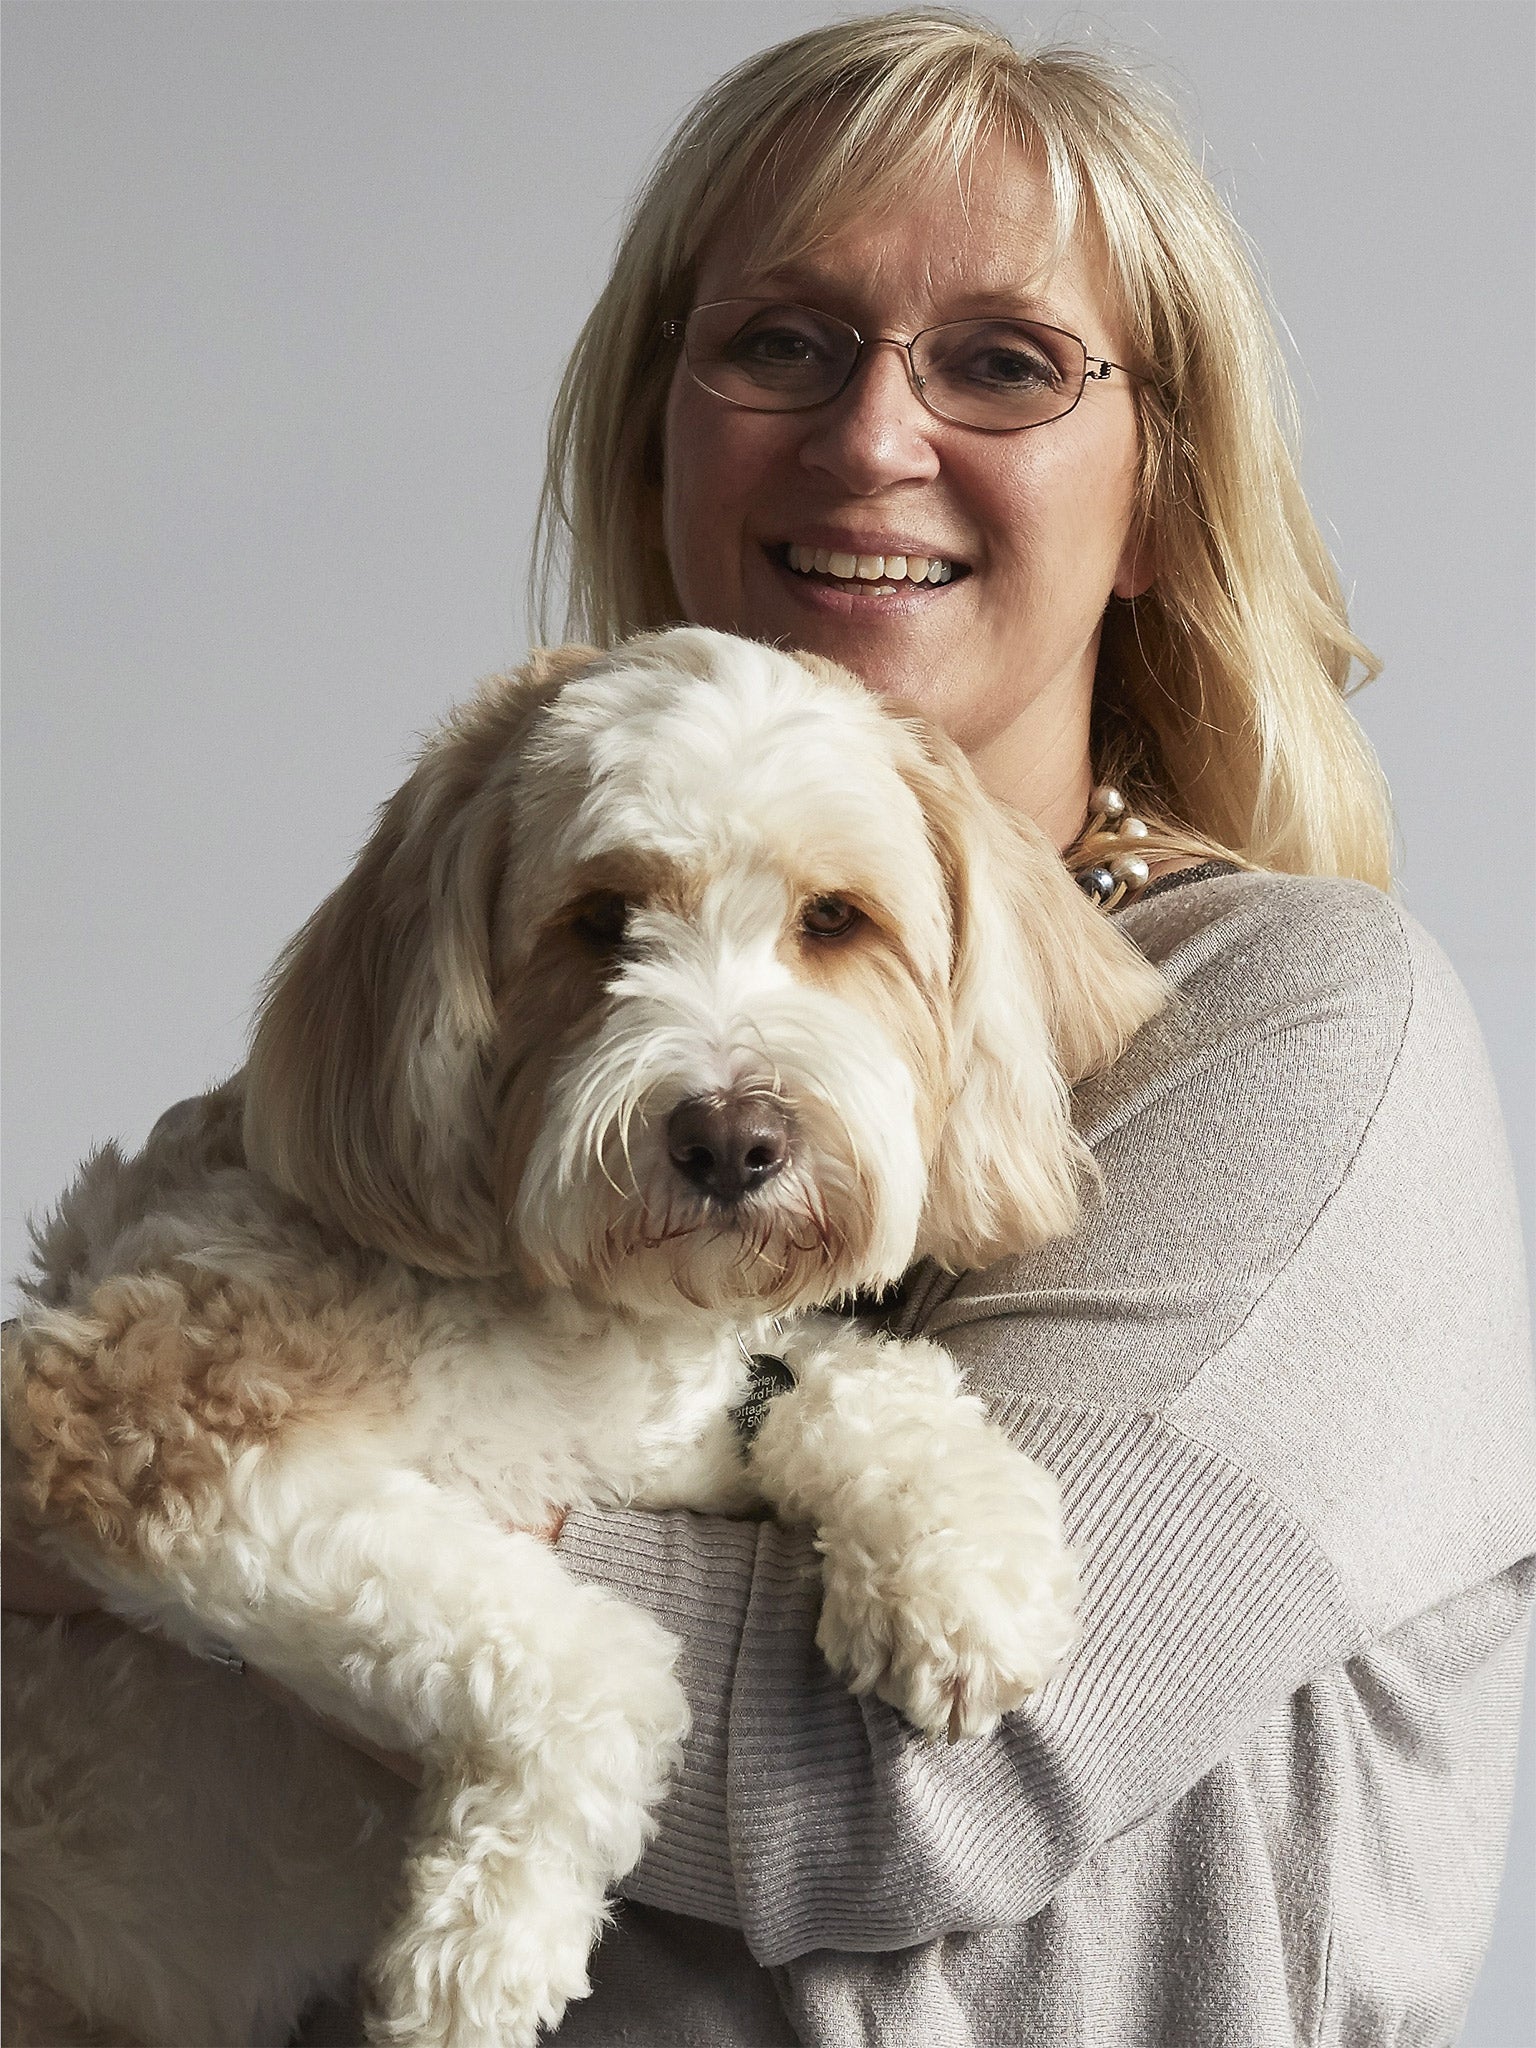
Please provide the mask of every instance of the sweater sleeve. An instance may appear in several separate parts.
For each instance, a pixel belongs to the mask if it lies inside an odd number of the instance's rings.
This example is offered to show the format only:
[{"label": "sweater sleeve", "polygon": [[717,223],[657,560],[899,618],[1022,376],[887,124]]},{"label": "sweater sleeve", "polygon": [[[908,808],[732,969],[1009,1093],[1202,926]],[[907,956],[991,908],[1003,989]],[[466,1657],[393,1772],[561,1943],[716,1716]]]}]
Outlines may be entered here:
[{"label": "sweater sleeve", "polygon": [[1083,1641],[1066,1670],[989,1742],[931,1749],[882,1704],[849,1698],[816,1652],[817,1562],[808,1531],[679,1515],[572,1516],[560,1546],[568,1564],[645,1604],[679,1636],[696,1721],[683,1774],[629,1891],[640,1901],[741,1928],[761,1963],[783,1963],[814,1949],[879,1951],[1030,1918],[1093,1851],[1179,1798],[1281,1700],[1405,1620],[1533,1551],[1533,1440],[1513,1196],[1492,1092],[1465,1004],[1442,960],[1385,898],[1357,886],[1243,875],[1203,883],[1137,905],[1129,928],[1174,982],[1178,1000],[1079,1101],[1080,1123],[1103,1171],[1103,1195],[1073,1239],[960,1279],[918,1269],[898,1327],[945,1342],[1018,1444],[1057,1473],[1084,1580]]}]

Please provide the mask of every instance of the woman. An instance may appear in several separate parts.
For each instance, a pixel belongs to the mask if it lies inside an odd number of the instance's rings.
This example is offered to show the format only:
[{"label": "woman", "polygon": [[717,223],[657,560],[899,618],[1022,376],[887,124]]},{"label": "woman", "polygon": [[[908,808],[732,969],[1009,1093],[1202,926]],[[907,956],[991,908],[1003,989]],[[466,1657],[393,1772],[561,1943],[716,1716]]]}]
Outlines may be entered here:
[{"label": "woman", "polygon": [[[702,2040],[1223,2042],[1451,2036],[1467,1999],[1497,1880],[1532,1542],[1516,1255],[1508,1184],[1485,1170],[1492,1110],[1465,1017],[1442,965],[1386,899],[1387,823],[1377,776],[1341,698],[1358,647],[1274,417],[1269,329],[1234,235],[1176,135],[1122,80],[1067,55],[1024,61],[1000,38],[945,18],[909,14],[818,31],[753,60],[707,95],[651,179],[572,364],[554,423],[547,535],[568,534],[576,630],[609,638],[680,616],[825,652],[941,718],[991,785],[1071,844],[1097,781],[1116,782],[1160,846],[1215,851],[1279,874],[1188,866],[1120,913],[1183,999],[1080,1104],[1106,1178],[1103,1209],[1072,1243],[979,1275],[916,1274],[893,1319],[949,1344],[1019,1439],[1063,1477],[1089,1580],[1085,1643],[1068,1676],[986,1750],[933,1755],[838,1690],[813,1651],[814,1579],[801,1533],[640,1516],[573,1516],[560,1541],[569,1561],[650,1604],[685,1636],[698,1722],[686,1772],[626,1915],[569,2039],[681,2039],[680,2010]],[[1085,345],[1053,379],[1030,362],[1056,340],[985,317],[1067,330]],[[903,596],[889,557],[942,559],[953,580]],[[1429,1904],[1446,1856],[1468,1874],[1455,1909]]]},{"label": "woman", "polygon": [[1147,827],[1152,884],[1114,909],[1181,998],[1079,1102],[1105,1178],[1102,1206],[1072,1241],[976,1275],[913,1274],[890,1319],[946,1342],[1019,1442],[1059,1473],[1087,1584],[1083,1644],[1067,1673],[990,1743],[931,1752],[882,1707],[849,1699],[815,1652],[815,1562],[802,1531],[679,1516],[572,1515],[557,1538],[567,1562],[651,1607],[681,1636],[696,1722],[684,1775],[562,2042],[1221,2043],[1451,2038],[1468,1997],[1497,1886],[1535,1535],[1513,1202],[1474,1030],[1443,961],[1386,897],[1388,821],[1373,763],[1341,700],[1353,662],[1364,664],[1273,414],[1274,348],[1235,236],[1166,120],[1122,79],[1074,56],[1019,57],[1003,39],[941,15],[903,14],[816,31],[757,57],[706,95],[643,194],[561,393],[552,435],[545,571],[568,559],[573,631],[605,641],[680,617],[818,650],[941,719],[997,793],[1029,810],[1086,867],[1092,790],[1112,781]]}]

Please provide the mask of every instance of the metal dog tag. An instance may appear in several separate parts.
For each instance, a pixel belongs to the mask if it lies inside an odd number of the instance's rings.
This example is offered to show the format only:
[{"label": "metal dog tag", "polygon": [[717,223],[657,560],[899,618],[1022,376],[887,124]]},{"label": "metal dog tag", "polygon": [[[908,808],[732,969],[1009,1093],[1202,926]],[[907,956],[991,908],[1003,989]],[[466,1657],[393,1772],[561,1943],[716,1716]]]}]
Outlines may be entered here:
[{"label": "metal dog tag", "polygon": [[750,1354],[750,1378],[748,1391],[740,1404],[730,1411],[732,1421],[745,1449],[756,1436],[771,1401],[777,1395],[793,1388],[796,1382],[793,1374],[782,1359],[762,1354]]}]

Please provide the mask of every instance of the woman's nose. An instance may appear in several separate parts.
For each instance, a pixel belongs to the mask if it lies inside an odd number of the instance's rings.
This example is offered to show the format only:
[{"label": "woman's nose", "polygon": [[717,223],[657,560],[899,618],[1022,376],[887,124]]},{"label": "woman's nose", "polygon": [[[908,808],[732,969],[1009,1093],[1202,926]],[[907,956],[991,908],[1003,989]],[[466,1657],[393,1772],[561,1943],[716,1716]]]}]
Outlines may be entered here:
[{"label": "woman's nose", "polygon": [[868,342],[848,386],[833,400],[806,416],[809,430],[800,450],[804,466],[835,478],[845,489],[866,496],[892,484],[929,478],[938,473],[939,459],[933,436],[941,423],[924,407],[911,383],[909,358],[899,342]]}]

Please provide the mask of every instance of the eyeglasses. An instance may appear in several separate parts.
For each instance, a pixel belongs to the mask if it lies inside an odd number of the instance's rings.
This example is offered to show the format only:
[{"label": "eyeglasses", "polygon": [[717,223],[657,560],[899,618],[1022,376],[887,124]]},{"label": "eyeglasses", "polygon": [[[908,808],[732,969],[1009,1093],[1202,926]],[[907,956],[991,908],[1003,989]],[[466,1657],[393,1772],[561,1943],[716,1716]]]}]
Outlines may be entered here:
[{"label": "eyeglasses", "polygon": [[1013,432],[1058,420],[1076,408],[1089,381],[1104,381],[1114,369],[1133,377],[1122,365],[1090,354],[1080,337],[1038,322],[1009,318],[976,318],[937,325],[909,338],[864,337],[850,324],[814,309],[770,300],[733,299],[695,307],[686,319],[663,322],[663,335],[682,340],[690,375],[702,388],[744,410],[791,413],[825,404],[846,390],[866,349],[889,344],[906,354],[912,388],[923,405],[939,418],[989,432]]}]

